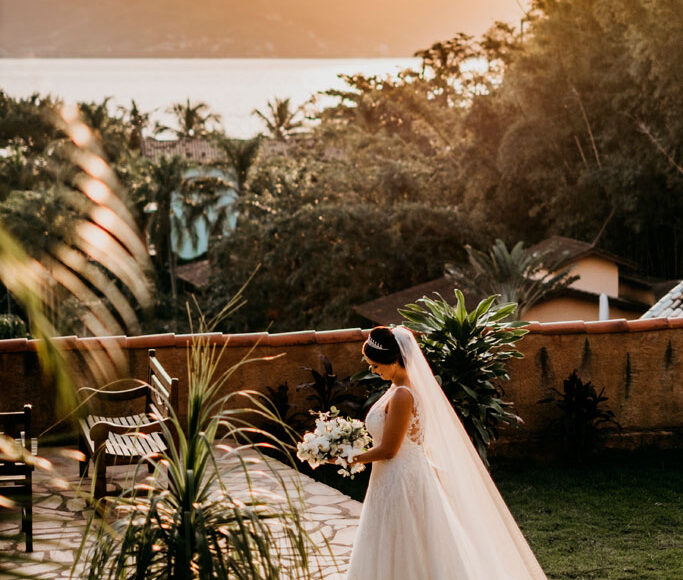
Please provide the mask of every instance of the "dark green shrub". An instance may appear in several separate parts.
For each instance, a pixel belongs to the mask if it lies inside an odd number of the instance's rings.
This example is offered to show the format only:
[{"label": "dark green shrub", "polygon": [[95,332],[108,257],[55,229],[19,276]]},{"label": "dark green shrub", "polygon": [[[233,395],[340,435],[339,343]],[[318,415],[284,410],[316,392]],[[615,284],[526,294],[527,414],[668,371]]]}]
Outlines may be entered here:
[{"label": "dark green shrub", "polygon": [[495,305],[496,295],[483,299],[471,313],[466,312],[464,295],[456,288],[457,304],[453,307],[439,295],[437,300],[425,297],[399,311],[406,320],[405,326],[420,333],[419,340],[421,348],[441,386],[463,423],[484,462],[488,465],[486,449],[490,442],[498,436],[498,427],[502,424],[516,425],[523,420],[512,410],[513,403],[501,400],[504,392],[499,383],[509,378],[505,362],[512,357],[519,358],[523,356],[514,345],[527,331],[522,328],[526,322],[501,322],[515,311],[515,303]]},{"label": "dark green shrub", "polygon": [[19,316],[10,314],[0,315],[0,339],[24,338],[28,336],[26,324]]},{"label": "dark green shrub", "polygon": [[330,411],[333,406],[338,408],[344,414],[358,418],[363,400],[351,391],[353,383],[351,379],[341,379],[334,373],[330,360],[322,355],[323,373],[319,372],[313,368],[305,367],[312,375],[313,381],[300,384],[296,390],[306,390],[312,393],[305,398],[310,402],[310,410],[317,412],[321,411],[325,412]]},{"label": "dark green shrub", "polygon": [[391,384],[391,381],[383,379],[371,371],[367,369],[358,372],[351,376],[350,380],[362,386],[365,392],[365,401],[362,407],[363,414],[367,413],[372,405],[384,394]]},{"label": "dark green shrub", "polygon": [[[595,451],[601,436],[615,430],[621,431],[621,426],[615,419],[614,413],[608,409],[601,408],[608,397],[604,396],[604,387],[598,394],[591,382],[583,383],[576,369],[572,373],[563,383],[563,392],[551,387],[551,394],[547,397],[538,401],[538,403],[555,403],[562,413],[560,417],[553,420],[548,427],[549,433],[559,438],[565,455],[572,458],[579,463]],[[555,394],[561,396],[557,400]]]}]

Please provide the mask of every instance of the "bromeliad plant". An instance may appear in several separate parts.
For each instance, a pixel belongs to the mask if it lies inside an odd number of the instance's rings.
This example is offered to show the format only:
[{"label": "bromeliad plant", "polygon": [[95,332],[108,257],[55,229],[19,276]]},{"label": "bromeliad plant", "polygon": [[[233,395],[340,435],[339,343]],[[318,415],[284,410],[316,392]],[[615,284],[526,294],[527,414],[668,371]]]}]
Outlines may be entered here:
[{"label": "bromeliad plant", "polygon": [[391,380],[384,380],[378,375],[367,368],[352,375],[349,380],[359,385],[364,388],[366,395],[365,401],[360,412],[364,416],[378,399],[384,394],[391,384]]},{"label": "bromeliad plant", "polygon": [[[100,524],[93,547],[88,549],[84,540],[75,569],[84,564],[87,570],[84,576],[90,579],[247,579],[310,578],[319,573],[316,562],[319,551],[311,543],[300,518],[296,498],[291,497],[280,475],[260,453],[252,438],[270,438],[272,447],[280,443],[265,431],[253,427],[246,419],[256,413],[266,420],[276,421],[266,402],[254,392],[240,391],[222,397],[221,389],[239,366],[259,359],[244,359],[224,372],[218,371],[224,349],[210,344],[206,335],[198,334],[188,350],[188,400],[187,421],[184,425],[176,414],[172,414],[171,427],[164,430],[169,450],[159,457],[148,457],[155,468],[149,482],[109,499],[110,504],[104,520],[115,518],[113,525]],[[270,470],[270,479],[278,484],[277,494],[260,492],[252,487],[253,463],[258,463],[259,471]],[[240,479],[243,486],[231,489],[227,482]],[[240,409],[239,398],[248,401]],[[202,318],[201,331],[208,328]],[[87,531],[94,530],[94,518]]]},{"label": "bromeliad plant", "polygon": [[498,427],[502,424],[516,425],[523,420],[513,411],[513,403],[502,401],[503,391],[500,383],[509,379],[505,361],[523,356],[514,345],[525,335],[524,322],[502,322],[515,311],[516,303],[495,305],[496,294],[481,301],[475,309],[468,313],[462,291],[455,289],[457,300],[455,308],[439,295],[437,300],[424,297],[398,311],[406,320],[407,327],[418,332],[420,346],[444,392],[458,414],[484,462],[488,465],[487,447],[498,435]]},{"label": "bromeliad plant", "polygon": [[350,392],[351,379],[339,379],[337,374],[333,370],[331,362],[327,357],[322,356],[323,369],[322,373],[313,368],[305,367],[312,375],[313,381],[298,385],[297,390],[311,391],[310,395],[305,398],[310,404],[310,410],[317,412],[328,412],[334,407],[338,407],[346,414],[356,417],[362,405],[359,397]]},{"label": "bromeliad plant", "polygon": [[[553,420],[548,427],[549,432],[559,435],[566,457],[572,457],[574,461],[581,462],[594,451],[601,436],[615,430],[621,431],[623,427],[616,421],[614,412],[602,406],[608,399],[604,394],[604,386],[599,393],[591,382],[583,382],[575,369],[569,377],[563,381],[563,392],[551,387],[550,395],[537,403],[554,403],[562,412],[561,416]],[[560,398],[554,397],[556,393]]]}]

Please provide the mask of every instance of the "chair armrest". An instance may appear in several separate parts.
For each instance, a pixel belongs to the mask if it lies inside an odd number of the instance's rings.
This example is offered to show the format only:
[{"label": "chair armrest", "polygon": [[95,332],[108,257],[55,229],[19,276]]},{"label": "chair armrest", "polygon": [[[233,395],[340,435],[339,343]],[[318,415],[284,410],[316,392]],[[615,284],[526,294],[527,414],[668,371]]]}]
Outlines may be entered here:
[{"label": "chair armrest", "polygon": [[144,434],[148,434],[156,432],[163,432],[162,424],[166,423],[168,419],[131,426],[126,426],[105,421],[100,421],[94,424],[90,429],[89,436],[96,445],[105,442],[111,432],[122,435],[139,433]]},{"label": "chair armrest", "polygon": [[111,391],[87,387],[83,387],[78,390],[79,393],[84,400],[95,399],[109,401],[126,401],[148,396],[149,386],[147,385],[140,385],[140,386],[124,390]]}]

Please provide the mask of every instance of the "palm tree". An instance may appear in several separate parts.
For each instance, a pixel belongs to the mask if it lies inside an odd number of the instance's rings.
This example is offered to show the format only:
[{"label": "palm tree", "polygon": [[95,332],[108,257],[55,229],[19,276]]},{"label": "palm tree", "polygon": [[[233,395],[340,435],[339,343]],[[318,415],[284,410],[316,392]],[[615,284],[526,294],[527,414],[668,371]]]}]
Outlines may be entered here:
[{"label": "palm tree", "polygon": [[101,103],[91,102],[84,102],[79,104],[80,111],[84,121],[93,131],[96,137],[100,142],[108,159],[113,162],[117,162],[126,152],[126,146],[128,142],[127,129],[126,124],[121,116],[115,116],[109,112],[109,103],[112,97],[106,97]]},{"label": "palm tree", "polygon": [[[182,246],[188,236],[195,249],[199,240],[196,226],[201,220],[205,223],[210,233],[210,237],[220,231],[227,217],[229,206],[218,205],[219,197],[229,186],[221,177],[187,177],[189,165],[185,159],[177,155],[172,157],[164,156],[153,162],[149,162],[145,170],[149,178],[143,191],[139,192],[145,204],[144,212],[149,216],[146,227],[158,274],[163,279],[167,278],[170,287],[173,303],[177,302],[176,272],[177,256],[171,235],[175,233],[177,246]],[[174,208],[174,199],[180,202],[181,212],[177,213]],[[209,211],[210,207],[214,211],[212,216]]]},{"label": "palm tree", "polygon": [[238,195],[243,195],[245,191],[245,185],[250,172],[256,161],[259,152],[261,141],[260,137],[247,140],[235,139],[220,137],[217,141],[220,148],[225,152],[229,169],[233,171],[236,179],[235,188]]},{"label": "palm tree", "polygon": [[302,113],[302,106],[292,110],[289,98],[283,99],[276,98],[266,104],[268,109],[265,113],[256,109],[251,113],[258,117],[264,122],[271,137],[284,142],[288,138],[303,126],[303,120],[296,119]]},{"label": "palm tree", "polygon": [[170,132],[180,139],[185,138],[194,138],[206,136],[210,133],[209,126],[210,123],[220,123],[221,119],[220,115],[211,111],[209,105],[203,102],[192,104],[188,98],[185,103],[177,103],[171,106],[167,111],[175,116],[179,128],[173,128],[161,125],[156,126],[155,133]]},{"label": "palm tree", "polygon": [[140,151],[143,137],[143,130],[148,126],[150,118],[150,113],[142,113],[138,107],[136,101],[132,98],[130,110],[123,107],[118,108],[128,117],[128,122],[131,129],[128,145],[131,150]]},{"label": "palm tree", "polygon": [[[150,217],[146,228],[148,233],[150,250],[159,276],[168,273],[173,301],[174,305],[177,297],[175,273],[176,257],[173,249],[171,237],[175,215],[172,208],[173,194],[182,192],[185,182],[185,172],[187,168],[187,162],[181,157],[176,155],[172,157],[163,156],[156,161],[148,163],[147,170],[151,182],[145,196],[146,202],[145,211]],[[183,228],[175,228],[182,232]]]},{"label": "palm tree", "polygon": [[481,294],[498,294],[502,303],[518,303],[516,318],[520,318],[535,304],[551,293],[568,286],[580,277],[571,274],[570,268],[560,269],[564,257],[555,258],[556,253],[553,247],[543,252],[529,252],[520,240],[510,251],[502,240],[498,239],[487,253],[475,249],[466,245],[471,271],[466,273],[450,265],[446,268],[448,273],[456,278],[459,283]]}]

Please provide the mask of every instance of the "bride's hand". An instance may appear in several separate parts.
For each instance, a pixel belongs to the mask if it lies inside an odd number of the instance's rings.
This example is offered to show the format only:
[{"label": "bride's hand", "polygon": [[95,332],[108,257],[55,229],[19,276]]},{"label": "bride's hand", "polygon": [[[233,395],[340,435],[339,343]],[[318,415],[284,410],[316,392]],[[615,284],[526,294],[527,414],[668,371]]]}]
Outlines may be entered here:
[{"label": "bride's hand", "polygon": [[[340,463],[338,456],[328,461],[328,463],[335,465],[341,465],[341,461]],[[355,462],[355,458],[354,458],[350,460],[347,460],[347,466],[352,466]]]}]

